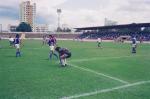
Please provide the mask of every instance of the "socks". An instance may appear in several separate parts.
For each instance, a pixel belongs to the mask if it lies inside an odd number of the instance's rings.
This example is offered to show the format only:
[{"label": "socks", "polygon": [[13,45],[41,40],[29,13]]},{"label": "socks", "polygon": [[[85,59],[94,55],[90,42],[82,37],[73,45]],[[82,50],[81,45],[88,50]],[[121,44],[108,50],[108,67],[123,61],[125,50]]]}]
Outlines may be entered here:
[{"label": "socks", "polygon": [[51,61],[52,58],[52,52],[50,52],[49,57]]},{"label": "socks", "polygon": [[49,54],[50,61],[51,60],[53,55],[58,59],[58,55],[56,53],[50,52],[50,56]]},{"label": "socks", "polygon": [[64,66],[62,67],[67,66],[66,59],[61,59],[61,65]]},{"label": "socks", "polygon": [[66,59],[64,59],[65,67],[67,64]]},{"label": "socks", "polygon": [[16,53],[16,57],[19,57],[17,56],[21,57],[20,51],[17,51]]},{"label": "socks", "polygon": [[57,54],[53,53],[54,56],[58,59],[58,58]]}]

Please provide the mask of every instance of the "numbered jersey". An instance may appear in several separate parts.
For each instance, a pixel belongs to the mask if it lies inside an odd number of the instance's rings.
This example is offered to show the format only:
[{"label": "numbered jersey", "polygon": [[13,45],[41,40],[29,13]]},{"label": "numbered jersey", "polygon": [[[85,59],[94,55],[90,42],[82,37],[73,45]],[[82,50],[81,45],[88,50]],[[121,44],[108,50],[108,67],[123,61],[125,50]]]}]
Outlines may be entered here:
[{"label": "numbered jersey", "polygon": [[14,40],[14,44],[19,44],[20,43],[20,39],[19,38],[15,38]]}]

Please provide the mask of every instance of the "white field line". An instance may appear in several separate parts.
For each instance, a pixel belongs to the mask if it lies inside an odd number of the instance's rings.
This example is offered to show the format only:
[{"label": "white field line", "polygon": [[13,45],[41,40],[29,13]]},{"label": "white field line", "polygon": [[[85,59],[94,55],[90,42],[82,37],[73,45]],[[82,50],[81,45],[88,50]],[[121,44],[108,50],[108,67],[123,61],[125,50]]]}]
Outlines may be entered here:
[{"label": "white field line", "polygon": [[71,60],[68,62],[79,62],[90,61],[97,60],[110,59],[114,59],[125,58],[136,57],[140,57],[149,56],[147,55],[135,55],[131,56],[122,56],[116,57],[118,56],[114,57],[97,57],[84,59],[77,59]]},{"label": "white field line", "polygon": [[[42,47],[40,48],[22,48],[20,49],[27,50],[37,50],[42,49]],[[15,49],[15,47],[13,48],[4,48],[0,49],[1,50],[11,50]]]},{"label": "white field line", "polygon": [[149,84],[150,83],[150,79],[149,81],[143,81],[130,84],[128,84],[116,87],[105,89],[99,90],[92,92],[79,94],[71,96],[60,98],[61,99],[70,99],[84,97],[98,94],[103,93],[111,92],[117,90],[131,87],[145,84]]},{"label": "white field line", "polygon": [[79,69],[85,71],[93,73],[97,75],[98,75],[109,78],[110,79],[114,79],[112,80],[118,81],[125,84],[128,84],[129,82],[122,80],[118,78],[107,75],[99,72],[97,72],[93,70],[86,68],[81,67],[73,64],[68,64],[71,66]]},{"label": "white field line", "polygon": [[26,49],[42,49],[44,47],[37,47],[31,48],[33,47],[29,48],[23,48]]}]

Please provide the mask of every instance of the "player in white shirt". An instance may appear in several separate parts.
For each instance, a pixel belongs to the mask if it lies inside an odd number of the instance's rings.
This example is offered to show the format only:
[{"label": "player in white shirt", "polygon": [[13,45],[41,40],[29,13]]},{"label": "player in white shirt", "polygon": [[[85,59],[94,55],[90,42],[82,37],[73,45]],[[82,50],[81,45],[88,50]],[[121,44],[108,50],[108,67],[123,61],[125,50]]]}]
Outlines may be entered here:
[{"label": "player in white shirt", "polygon": [[133,37],[132,40],[132,53],[136,53],[137,43],[136,37]]},{"label": "player in white shirt", "polygon": [[10,47],[13,47],[14,43],[14,38],[10,36],[9,39]]},{"label": "player in white shirt", "polygon": [[101,48],[103,48],[101,46],[102,40],[103,39],[99,38],[97,40],[97,46]]}]

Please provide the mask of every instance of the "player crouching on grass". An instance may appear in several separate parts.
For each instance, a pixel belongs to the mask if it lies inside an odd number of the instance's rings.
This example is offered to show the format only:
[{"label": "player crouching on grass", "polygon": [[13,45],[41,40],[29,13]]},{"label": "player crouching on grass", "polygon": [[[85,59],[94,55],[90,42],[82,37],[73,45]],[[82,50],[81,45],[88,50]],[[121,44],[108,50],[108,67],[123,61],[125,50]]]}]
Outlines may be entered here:
[{"label": "player crouching on grass", "polygon": [[20,44],[21,42],[19,34],[16,34],[16,36],[14,40],[14,42],[16,49],[16,57],[20,56],[19,57],[21,56],[20,49]]},{"label": "player crouching on grass", "polygon": [[59,55],[60,63],[62,67],[67,66],[67,62],[66,59],[71,57],[71,53],[68,49],[59,47],[55,47],[57,48],[55,49],[58,53]]}]

